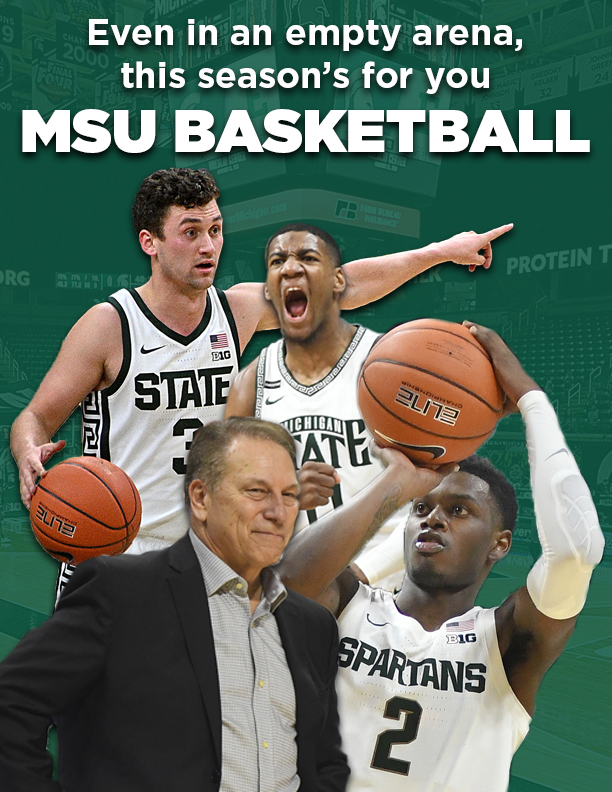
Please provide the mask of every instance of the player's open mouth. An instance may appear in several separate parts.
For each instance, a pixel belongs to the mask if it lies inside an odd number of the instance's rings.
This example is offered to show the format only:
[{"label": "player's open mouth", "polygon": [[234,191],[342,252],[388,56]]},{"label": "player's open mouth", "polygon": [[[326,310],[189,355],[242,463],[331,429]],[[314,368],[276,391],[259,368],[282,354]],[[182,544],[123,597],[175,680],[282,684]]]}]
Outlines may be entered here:
[{"label": "player's open mouth", "polygon": [[444,542],[438,533],[431,531],[426,531],[419,534],[415,543],[415,547],[418,552],[426,555],[435,554],[442,551],[445,546]]},{"label": "player's open mouth", "polygon": [[285,309],[286,312],[291,319],[300,319],[305,315],[308,305],[308,298],[302,289],[298,287],[290,287],[285,293],[284,299]]},{"label": "player's open mouth", "polygon": [[206,261],[200,263],[196,265],[196,269],[203,272],[209,272],[214,269],[214,262],[210,261]]}]

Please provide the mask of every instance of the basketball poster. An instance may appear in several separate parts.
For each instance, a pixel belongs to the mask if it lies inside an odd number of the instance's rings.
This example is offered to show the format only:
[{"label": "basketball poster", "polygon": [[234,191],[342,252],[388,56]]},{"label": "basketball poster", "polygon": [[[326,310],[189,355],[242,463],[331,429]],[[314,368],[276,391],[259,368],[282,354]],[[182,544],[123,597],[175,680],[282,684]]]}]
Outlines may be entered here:
[{"label": "basketball poster", "polygon": [[[131,225],[131,204],[143,178],[158,169],[172,167],[208,168],[219,184],[225,242],[215,285],[220,289],[265,278],[264,247],[274,229],[291,222],[313,223],[334,235],[346,261],[421,247],[463,231],[483,231],[512,222],[515,228],[493,243],[493,264],[487,271],[443,263],[420,275],[380,301],[347,313],[345,318],[380,332],[412,319],[471,320],[497,330],[552,401],[569,444],[592,491],[606,539],[605,558],[594,574],[587,603],[564,653],[544,679],[530,732],[513,759],[511,792],[600,792],[612,772],[609,671],[612,663],[612,244],[610,182],[612,175],[612,11],[596,0],[428,0],[55,0],[0,0],[0,137],[3,249],[0,271],[0,659],[6,656],[28,630],[41,624],[52,613],[57,565],[37,544],[19,493],[19,476],[8,445],[12,422],[30,401],[71,327],[87,310],[120,289],[144,285],[151,271]],[[522,422],[514,415],[504,420],[481,450],[516,486],[520,509],[512,551],[491,573],[476,602],[492,608],[520,585],[539,554]],[[49,464],[81,454],[81,419],[76,412],[54,436],[67,444]],[[255,334],[242,359],[244,366],[279,335],[271,331]],[[255,25],[270,27],[271,41],[231,43],[232,31],[252,32]],[[337,27],[338,41],[308,43],[309,25]],[[375,122],[349,129],[350,111],[380,111]],[[302,116],[318,110],[319,133],[307,138]],[[285,151],[269,131],[275,117],[286,133]],[[472,26],[488,27],[491,39],[471,42]],[[78,112],[104,111],[105,117],[81,116],[83,127],[73,126]],[[134,38],[139,24],[151,30],[150,40]],[[420,111],[405,125],[397,120],[401,111]],[[415,42],[416,32],[433,31],[429,42]],[[209,35],[197,44],[198,26],[209,26]],[[173,38],[161,31],[156,44],[155,25],[172,28]],[[230,117],[243,119],[239,131],[227,127]],[[100,21],[92,45],[90,19]],[[250,82],[239,88],[238,78],[248,70]],[[453,26],[466,29],[450,40]]]}]

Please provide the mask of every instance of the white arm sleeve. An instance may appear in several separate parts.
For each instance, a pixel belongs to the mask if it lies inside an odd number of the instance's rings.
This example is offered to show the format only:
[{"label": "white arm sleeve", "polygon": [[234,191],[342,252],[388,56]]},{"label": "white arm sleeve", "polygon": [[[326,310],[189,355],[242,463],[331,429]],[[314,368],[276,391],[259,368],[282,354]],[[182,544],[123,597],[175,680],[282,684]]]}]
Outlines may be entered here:
[{"label": "white arm sleeve", "polygon": [[404,556],[404,541],[405,527],[408,515],[404,513],[397,525],[385,540],[373,548],[362,553],[355,558],[354,562],[362,571],[368,580],[369,584],[373,586],[382,579],[404,569],[405,565]]},{"label": "white arm sleeve", "polygon": [[542,555],[528,574],[527,589],[538,610],[550,618],[565,619],[578,615],[584,604],[593,567],[601,560],[605,542],[588,486],[583,478],[562,434],[554,409],[542,391],[529,391],[517,402],[525,424],[537,529],[542,551]]}]

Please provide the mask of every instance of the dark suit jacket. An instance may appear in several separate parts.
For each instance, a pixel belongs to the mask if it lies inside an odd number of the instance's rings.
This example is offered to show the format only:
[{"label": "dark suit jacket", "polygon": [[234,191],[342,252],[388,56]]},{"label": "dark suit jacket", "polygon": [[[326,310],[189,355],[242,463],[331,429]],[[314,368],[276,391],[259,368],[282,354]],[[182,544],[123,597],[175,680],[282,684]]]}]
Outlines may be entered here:
[{"label": "dark suit jacket", "polygon": [[[61,599],[56,613],[39,628],[30,632],[0,666],[0,790],[6,792],[121,792],[202,792],[219,789],[221,774],[221,706],[211,624],[202,573],[188,536],[169,549],[137,556],[103,557],[81,564]],[[291,591],[275,613],[296,693],[298,768],[302,792],[344,790],[349,771],[340,744],[334,682],[337,660],[337,628],[329,611]],[[60,786],[52,781],[51,759],[45,749],[48,729],[53,720],[58,728]]]}]

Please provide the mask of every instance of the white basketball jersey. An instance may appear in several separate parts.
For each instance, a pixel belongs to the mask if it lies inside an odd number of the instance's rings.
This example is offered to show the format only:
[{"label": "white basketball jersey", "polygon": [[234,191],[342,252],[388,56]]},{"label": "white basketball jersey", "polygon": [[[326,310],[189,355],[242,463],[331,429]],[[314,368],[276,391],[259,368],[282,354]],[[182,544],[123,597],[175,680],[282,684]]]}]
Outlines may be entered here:
[{"label": "white basketball jersey", "polygon": [[143,510],[141,527],[135,545],[135,552],[161,547],[174,542],[187,532],[188,526],[183,490],[186,456],[196,429],[214,420],[223,419],[228,390],[238,370],[239,360],[239,342],[235,323],[224,293],[212,286],[208,291],[205,311],[199,326],[188,336],[183,336],[167,327],[154,316],[136,291],[121,290],[108,298],[121,317],[123,345],[123,362],[118,377],[108,389],[91,392],[82,404],[83,430],[83,453],[108,459],[129,473],[140,492]]},{"label": "white basketball jersey", "polygon": [[494,610],[476,607],[461,616],[445,622],[438,630],[427,633],[416,619],[400,614],[390,593],[361,585],[339,620],[340,646],[337,686],[343,744],[351,769],[347,790],[382,790],[386,792],[505,792],[508,785],[511,759],[529,729],[530,717],[513,693],[505,674],[497,640]]},{"label": "white basketball jersey", "polygon": [[306,386],[296,381],[286,366],[284,358],[284,342],[280,340],[272,344],[261,352],[257,369],[256,416],[283,425],[296,441],[298,468],[308,461],[324,462],[334,466],[341,479],[340,485],[336,485],[333,497],[326,506],[300,513],[296,526],[298,530],[350,499],[382,472],[383,467],[379,461],[371,456],[368,447],[371,437],[360,414],[357,401],[357,382],[362,365],[379,334],[359,326],[346,351],[326,377],[313,385]]}]

